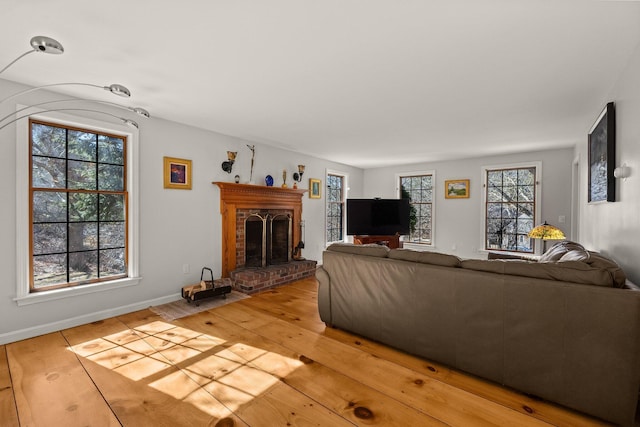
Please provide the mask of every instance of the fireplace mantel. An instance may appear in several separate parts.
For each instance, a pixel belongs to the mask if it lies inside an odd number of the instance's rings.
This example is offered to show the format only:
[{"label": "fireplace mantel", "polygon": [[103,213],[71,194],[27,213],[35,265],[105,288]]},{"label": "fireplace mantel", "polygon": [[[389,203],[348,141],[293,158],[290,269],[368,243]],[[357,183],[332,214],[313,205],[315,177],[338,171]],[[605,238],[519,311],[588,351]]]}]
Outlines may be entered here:
[{"label": "fireplace mantel", "polygon": [[222,277],[229,277],[231,271],[235,270],[237,265],[236,256],[236,240],[237,236],[236,213],[238,209],[279,209],[292,211],[293,228],[292,233],[293,239],[292,246],[298,243],[301,238],[300,224],[302,216],[302,197],[307,190],[232,183],[226,182],[212,182],[220,188],[220,210],[222,217]]}]

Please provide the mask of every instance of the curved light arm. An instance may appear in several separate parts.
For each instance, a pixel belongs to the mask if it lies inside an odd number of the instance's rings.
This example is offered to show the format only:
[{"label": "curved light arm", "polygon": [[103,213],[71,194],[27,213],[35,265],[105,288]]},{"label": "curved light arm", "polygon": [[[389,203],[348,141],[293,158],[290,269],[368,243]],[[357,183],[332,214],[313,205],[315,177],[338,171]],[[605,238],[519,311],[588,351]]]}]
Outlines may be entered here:
[{"label": "curved light arm", "polygon": [[104,114],[118,119],[123,123],[133,127],[138,128],[138,123],[132,120],[123,118],[113,114],[106,112],[98,110],[87,109],[79,108],[61,108],[59,109],[51,109],[38,111],[37,113],[33,113],[27,114],[17,117],[1,126],[0,125],[0,130],[15,122],[19,120],[30,116],[34,114],[38,114],[42,113],[60,111],[78,111],[91,112],[95,113]]},{"label": "curved light arm", "polygon": [[112,84],[108,86],[104,86],[86,83],[67,82],[69,83],[57,83],[45,85],[40,86],[27,89],[0,100],[0,104],[17,97],[25,94],[39,90],[45,88],[57,86],[68,85],[79,85],[95,87],[104,89],[109,91],[119,96],[126,97],[130,97],[131,95],[130,91],[124,86],[117,84]]},{"label": "curved light arm", "polygon": [[31,53],[33,53],[37,51],[35,50],[31,50],[24,53],[11,62],[7,65],[1,70],[0,69],[0,74],[2,73],[12,65],[25,56]]},{"label": "curved light arm", "polygon": [[142,108],[138,107],[129,107],[125,106],[115,103],[107,101],[96,100],[88,99],[64,99],[62,100],[48,101],[26,106],[17,110],[16,111],[5,116],[0,119],[0,123],[5,120],[26,110],[30,108],[40,107],[40,106],[64,102],[93,102],[103,104],[110,105],[133,112],[142,116],[146,118],[150,118],[150,113],[146,110]]}]

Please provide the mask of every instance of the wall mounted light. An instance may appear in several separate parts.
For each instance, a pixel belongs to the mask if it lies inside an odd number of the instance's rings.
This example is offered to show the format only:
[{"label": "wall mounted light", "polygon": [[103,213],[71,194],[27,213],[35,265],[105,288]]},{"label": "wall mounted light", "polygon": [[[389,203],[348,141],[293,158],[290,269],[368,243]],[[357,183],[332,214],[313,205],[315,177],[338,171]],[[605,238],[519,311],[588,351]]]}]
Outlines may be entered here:
[{"label": "wall mounted light", "polygon": [[294,181],[301,182],[305,169],[305,165],[298,165],[298,172],[295,172],[294,171],[293,176]]},{"label": "wall mounted light", "polygon": [[238,152],[235,152],[227,151],[228,160],[223,162],[221,166],[223,171],[224,171],[230,174],[232,170],[233,164],[234,164],[237,153]]},{"label": "wall mounted light", "polygon": [[629,177],[631,173],[631,169],[625,164],[627,163],[623,163],[622,166],[616,167],[614,170],[614,177],[618,179],[621,179],[625,180]]}]

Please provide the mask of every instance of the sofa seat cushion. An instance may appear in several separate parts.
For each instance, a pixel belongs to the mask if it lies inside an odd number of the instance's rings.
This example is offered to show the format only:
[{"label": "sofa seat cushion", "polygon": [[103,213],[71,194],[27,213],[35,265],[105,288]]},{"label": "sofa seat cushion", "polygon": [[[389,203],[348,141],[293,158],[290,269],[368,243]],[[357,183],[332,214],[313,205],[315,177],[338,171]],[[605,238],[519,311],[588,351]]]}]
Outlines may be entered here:
[{"label": "sofa seat cushion", "polygon": [[461,259],[456,256],[452,255],[435,252],[419,251],[408,249],[394,249],[389,252],[388,258],[414,262],[443,266],[448,267],[459,267],[461,264]]},{"label": "sofa seat cushion", "polygon": [[535,262],[515,260],[475,260],[471,259],[462,261],[461,266],[466,269],[503,274],[566,282],[592,285],[612,287],[614,284],[611,274],[606,269],[593,267],[583,262],[577,261],[572,261],[539,263]]},{"label": "sofa seat cushion", "polygon": [[360,245],[356,245],[349,243],[333,243],[326,249],[329,251],[347,253],[351,254],[368,256],[385,258],[388,256],[390,249],[384,245],[370,244]]}]

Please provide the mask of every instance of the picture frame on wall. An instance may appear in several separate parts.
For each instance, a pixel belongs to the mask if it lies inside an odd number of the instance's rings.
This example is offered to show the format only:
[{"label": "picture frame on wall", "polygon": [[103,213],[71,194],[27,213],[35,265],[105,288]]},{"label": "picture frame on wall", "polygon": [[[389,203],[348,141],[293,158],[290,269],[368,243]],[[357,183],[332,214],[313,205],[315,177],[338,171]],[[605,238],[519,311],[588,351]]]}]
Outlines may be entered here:
[{"label": "picture frame on wall", "polygon": [[456,180],[445,180],[445,199],[451,199],[470,198],[470,193],[469,189],[470,187],[470,179],[460,179]]},{"label": "picture frame on wall", "polygon": [[615,165],[615,107],[613,102],[609,102],[600,114],[588,134],[588,203],[609,202],[614,202],[616,189],[614,173]]},{"label": "picture frame on wall", "polygon": [[313,199],[317,199],[321,198],[321,180],[319,179],[310,178],[309,181],[309,197]]},{"label": "picture frame on wall", "polygon": [[164,157],[164,188],[173,189],[191,190],[192,186],[192,161],[190,160],[170,157]]}]

